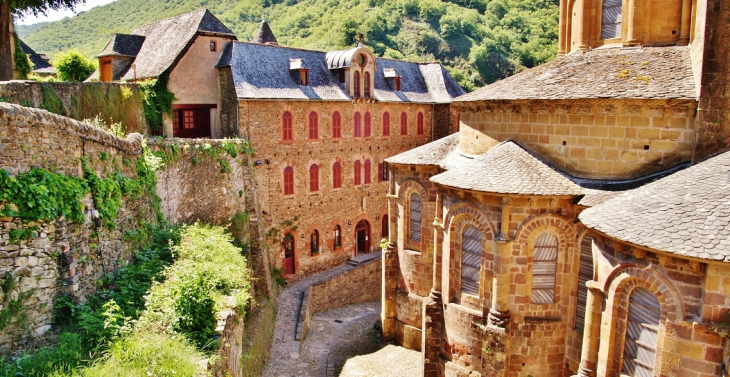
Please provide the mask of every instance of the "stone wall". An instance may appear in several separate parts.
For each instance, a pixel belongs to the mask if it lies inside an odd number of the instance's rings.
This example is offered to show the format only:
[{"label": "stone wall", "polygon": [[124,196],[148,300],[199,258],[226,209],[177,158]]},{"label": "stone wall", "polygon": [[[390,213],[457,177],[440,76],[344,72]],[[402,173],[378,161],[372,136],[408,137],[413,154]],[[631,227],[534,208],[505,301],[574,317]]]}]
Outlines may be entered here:
[{"label": "stone wall", "polygon": [[[514,140],[555,167],[578,178],[599,179],[634,179],[652,173],[668,169],[682,163],[691,161],[694,150],[695,116],[697,105],[695,101],[645,100],[595,100],[530,101],[493,101],[482,104],[462,104],[460,116],[462,136],[460,150],[477,155],[483,153],[496,142]],[[703,149],[704,142],[698,142],[698,150]]]},{"label": "stone wall", "polygon": [[98,115],[107,122],[121,122],[126,134],[137,132],[145,135],[147,127],[142,106],[142,95],[137,84],[119,83],[87,83],[57,82],[47,83],[28,81],[14,81],[0,83],[0,102],[8,102],[47,110],[51,112],[78,120],[93,119]]},{"label": "stone wall", "polygon": [[[110,230],[91,218],[92,197],[89,193],[81,200],[86,209],[83,222],[77,224],[63,218],[50,221],[37,221],[25,222],[16,217],[0,217],[0,276],[10,273],[20,279],[19,292],[34,292],[25,305],[28,316],[27,324],[21,328],[5,329],[0,336],[0,344],[4,345],[20,339],[29,333],[34,336],[41,335],[50,328],[53,301],[58,295],[67,294],[82,302],[96,291],[98,281],[128,261],[132,253],[124,239],[124,231],[137,228],[141,221],[156,222],[156,215],[151,198],[130,199],[123,197],[120,209],[115,219],[116,227]],[[0,167],[12,175],[25,173],[33,166],[75,177],[82,177],[80,158],[86,157],[90,167],[102,178],[116,171],[128,178],[136,178],[135,161],[141,157],[141,135],[133,134],[122,140],[79,122],[41,110],[0,103]],[[10,243],[10,232],[20,228],[32,230],[30,239]]]},{"label": "stone wall", "polygon": [[[284,268],[283,237],[291,233],[294,238],[295,259],[294,278],[318,272],[340,264],[355,256],[356,225],[363,219],[368,223],[370,251],[377,250],[387,212],[386,198],[387,182],[379,180],[379,165],[386,158],[426,143],[432,139],[433,105],[392,103],[301,101],[239,101],[238,120],[239,136],[248,138],[254,151],[255,173],[258,185],[257,190],[263,216],[262,222],[271,251],[270,258],[272,266]],[[357,110],[363,117],[368,110],[372,115],[372,137],[353,137],[353,115]],[[371,183],[354,185],[354,163],[357,159],[362,164],[369,159],[371,163]],[[288,110],[293,116],[293,141],[282,141],[282,114]],[[288,165],[294,169],[294,195],[283,195],[283,171]],[[308,140],[308,118],[311,111],[318,113],[319,139]],[[315,164],[319,166],[319,191],[310,191],[309,168]],[[334,189],[332,182],[332,165],[338,161],[342,167],[342,187]],[[341,138],[332,138],[332,115],[337,110],[341,116]],[[320,236],[320,249],[318,254],[311,254],[310,235],[316,230]],[[335,249],[333,244],[334,230],[338,224],[342,231],[342,247]],[[400,115],[403,111],[408,115],[408,135],[400,134]],[[417,135],[416,122],[418,111],[424,114],[424,135]],[[383,136],[383,114],[387,111],[390,116],[390,136]],[[363,170],[361,178],[363,183],[365,175]]]}]

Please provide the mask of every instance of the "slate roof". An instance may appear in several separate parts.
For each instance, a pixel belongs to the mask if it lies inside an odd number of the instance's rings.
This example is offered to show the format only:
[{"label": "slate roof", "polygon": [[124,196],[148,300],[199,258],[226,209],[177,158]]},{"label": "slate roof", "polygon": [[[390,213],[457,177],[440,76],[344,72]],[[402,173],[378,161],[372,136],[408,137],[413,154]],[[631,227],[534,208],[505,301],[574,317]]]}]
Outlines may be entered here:
[{"label": "slate roof", "polygon": [[120,34],[115,34],[103,50],[97,57],[112,56],[117,56],[136,57],[142,46],[145,40],[145,37],[140,35]]},{"label": "slate roof", "polygon": [[430,165],[441,166],[446,158],[451,154],[457,151],[459,140],[459,133],[455,133],[445,137],[396,155],[385,159],[386,162],[390,163],[408,165]]},{"label": "slate roof", "polygon": [[20,39],[20,44],[23,51],[28,57],[31,62],[33,63],[34,67],[33,71],[43,73],[55,73],[55,70],[48,60],[45,55],[41,55],[37,53]]},{"label": "slate roof", "polygon": [[[329,69],[326,52],[242,42],[235,42],[226,47],[217,66],[222,67],[230,66],[237,95],[241,99],[289,99],[312,100],[340,100],[349,101],[351,98],[343,85],[339,83],[337,72]],[[464,92],[449,74],[437,63],[418,63],[378,58],[376,62],[373,97],[378,101],[389,102],[449,103],[452,99]],[[290,72],[290,59],[301,59],[309,68],[309,86],[300,86],[298,76]],[[382,70],[386,68],[395,68],[402,77],[401,84],[401,91],[395,92],[391,87],[391,83],[386,80]]]},{"label": "slate roof", "polygon": [[269,43],[274,43],[274,44],[278,43],[267,21],[263,19],[260,24],[253,37],[252,43],[264,44]]},{"label": "slate roof", "polygon": [[433,176],[430,180],[440,185],[462,189],[500,194],[561,196],[582,195],[584,190],[566,177],[541,161],[512,141],[501,143],[482,154],[459,164],[440,174]]},{"label": "slate roof", "polygon": [[614,238],[633,244],[682,256],[710,260],[730,262],[730,151],[722,154],[652,183],[627,192],[598,206],[587,209],[580,214],[579,219],[587,226]]},{"label": "slate roof", "polygon": [[455,99],[455,102],[491,100],[609,98],[624,99],[697,99],[698,91],[695,85],[688,46],[674,46],[672,47],[651,47],[624,49],[614,48],[595,49],[584,53],[576,53],[558,56],[553,61],[525,71]]},{"label": "slate roof", "polygon": [[584,196],[579,200],[577,204],[581,206],[590,207],[596,206],[604,203],[609,200],[614,198],[624,193],[626,191],[611,191],[595,189],[584,188]]},{"label": "slate roof", "polygon": [[[192,12],[140,26],[135,29],[132,34],[146,37],[136,56],[135,62],[137,79],[157,77],[171,67],[198,33],[235,37],[232,31],[223,24],[206,9],[201,9]],[[136,73],[130,70],[122,78],[122,80],[133,80]]]}]

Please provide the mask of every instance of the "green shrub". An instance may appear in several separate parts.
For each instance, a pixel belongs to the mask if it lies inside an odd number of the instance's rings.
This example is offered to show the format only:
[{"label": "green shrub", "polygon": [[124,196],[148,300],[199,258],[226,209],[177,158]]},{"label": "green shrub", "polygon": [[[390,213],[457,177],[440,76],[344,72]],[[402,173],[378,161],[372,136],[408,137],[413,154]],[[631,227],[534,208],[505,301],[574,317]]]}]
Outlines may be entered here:
[{"label": "green shrub", "polygon": [[[87,183],[77,177],[68,177],[62,174],[53,173],[43,169],[31,168],[30,172],[12,177],[4,170],[0,169],[0,202],[7,200],[8,204],[0,208],[0,216],[17,216],[25,221],[54,220],[62,216],[73,222],[80,223],[83,219],[83,205],[80,200],[88,191]],[[11,202],[17,209],[13,208],[10,204]]]},{"label": "green shrub", "polygon": [[0,377],[36,377],[56,375],[55,376],[71,375],[76,368],[88,355],[84,349],[80,335],[70,332],[63,332],[58,337],[57,344],[53,347],[45,347],[32,354],[27,353],[15,358],[0,358]]},{"label": "green shrub", "polygon": [[88,59],[78,51],[74,49],[57,55],[53,65],[58,73],[58,77],[63,81],[73,81],[80,82],[86,80],[96,69],[96,63],[92,60]]},{"label": "green shrub", "polygon": [[14,59],[14,67],[18,72],[21,79],[27,79],[29,74],[33,71],[33,64],[28,57],[28,55],[23,52],[20,40],[15,32],[13,34],[15,47],[13,59]]},{"label": "green shrub", "polygon": [[92,377],[114,377],[118,376],[133,377],[166,376],[194,376],[205,375],[206,371],[197,363],[206,358],[182,337],[148,332],[137,332],[112,344],[104,357],[90,367],[83,370],[79,375]]}]

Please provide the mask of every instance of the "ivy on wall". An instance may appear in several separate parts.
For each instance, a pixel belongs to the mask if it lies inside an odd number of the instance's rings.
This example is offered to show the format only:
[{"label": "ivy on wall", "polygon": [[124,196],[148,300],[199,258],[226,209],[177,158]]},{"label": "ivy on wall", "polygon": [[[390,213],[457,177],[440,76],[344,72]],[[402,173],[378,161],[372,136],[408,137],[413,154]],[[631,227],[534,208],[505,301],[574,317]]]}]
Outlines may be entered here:
[{"label": "ivy on wall", "polygon": [[28,78],[28,75],[33,71],[33,65],[26,54],[23,52],[20,40],[15,32],[13,32],[14,42],[14,56],[13,56],[15,68],[19,74],[19,78],[24,80]]},{"label": "ivy on wall", "polygon": [[70,177],[38,168],[32,168],[29,172],[12,178],[7,171],[0,169],[0,202],[6,201],[5,205],[0,205],[0,216],[20,217],[23,221],[32,221],[43,220],[48,221],[63,217],[77,223],[83,221],[83,206],[81,202],[82,197],[88,192],[89,188],[85,180],[75,177]]},{"label": "ivy on wall", "polygon": [[147,80],[140,83],[140,88],[143,94],[143,109],[145,117],[152,134],[160,134],[163,126],[163,114],[172,115],[172,102],[174,99],[174,94],[168,90],[169,73],[162,73],[157,79]]}]

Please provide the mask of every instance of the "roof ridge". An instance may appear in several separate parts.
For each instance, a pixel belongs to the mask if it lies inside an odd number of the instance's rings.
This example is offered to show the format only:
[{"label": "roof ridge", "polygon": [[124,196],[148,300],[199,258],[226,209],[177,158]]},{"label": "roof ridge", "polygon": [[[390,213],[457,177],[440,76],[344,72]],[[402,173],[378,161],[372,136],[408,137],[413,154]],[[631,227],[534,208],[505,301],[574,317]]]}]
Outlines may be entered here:
[{"label": "roof ridge", "polygon": [[203,15],[208,9],[206,8],[200,8],[195,10],[180,14],[174,16],[168,17],[147,23],[136,26],[133,31],[139,28],[144,27],[155,24],[160,23],[163,21],[167,21],[194,13],[203,11]]}]

